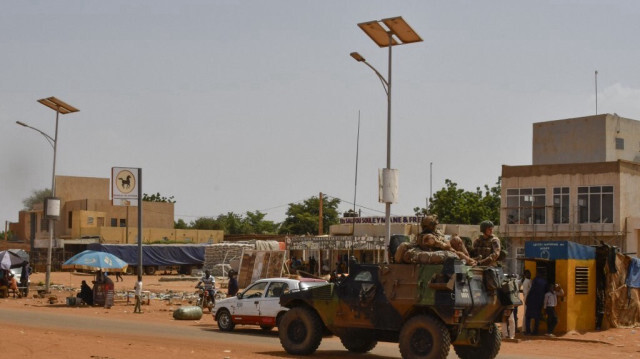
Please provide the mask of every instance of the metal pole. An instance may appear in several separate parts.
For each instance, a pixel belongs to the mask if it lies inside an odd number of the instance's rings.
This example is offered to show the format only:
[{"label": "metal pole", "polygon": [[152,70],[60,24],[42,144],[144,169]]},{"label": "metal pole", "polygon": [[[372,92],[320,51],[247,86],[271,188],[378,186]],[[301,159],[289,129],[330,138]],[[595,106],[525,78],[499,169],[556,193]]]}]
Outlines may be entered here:
[{"label": "metal pole", "polygon": [[138,252],[138,281],[142,281],[143,262],[142,243],[142,207],[143,203],[142,198],[142,169],[138,167],[138,184],[137,182],[138,188]]},{"label": "metal pole", "polygon": [[[389,171],[391,167],[391,95],[392,87],[391,85],[392,81],[392,42],[393,40],[391,32],[388,32],[389,40],[388,68],[387,91],[388,102],[387,117],[387,156],[386,167]],[[390,243],[391,231],[390,215],[391,213],[391,202],[385,202],[385,230],[386,234],[385,241],[385,262],[389,263],[388,253],[387,249]]]},{"label": "metal pole", "polygon": [[[52,251],[54,232],[54,220],[50,218],[49,221],[49,238],[47,252],[46,272],[45,285],[45,291],[49,294],[50,286],[50,281],[52,261]],[[56,190],[55,187],[56,179],[55,181],[56,165],[57,146],[58,134],[58,128],[59,112],[57,109],[56,114],[56,118],[54,142],[52,178],[51,193],[51,197],[55,197]]]},{"label": "metal pole", "polygon": [[596,69],[595,74],[595,105],[596,109],[595,113],[597,116],[598,112],[598,85],[597,80],[598,72]]},{"label": "metal pole", "polygon": [[355,176],[354,195],[353,210],[355,214],[356,208],[357,184],[358,170],[359,147],[359,142],[360,122],[360,109],[358,112],[358,119],[357,138],[356,153],[355,172]]}]

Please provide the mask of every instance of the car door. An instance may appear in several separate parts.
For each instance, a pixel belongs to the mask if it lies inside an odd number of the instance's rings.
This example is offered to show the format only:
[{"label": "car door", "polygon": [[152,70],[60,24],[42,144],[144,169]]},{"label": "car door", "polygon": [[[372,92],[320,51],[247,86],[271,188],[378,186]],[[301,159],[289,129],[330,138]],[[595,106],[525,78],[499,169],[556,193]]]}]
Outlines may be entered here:
[{"label": "car door", "polygon": [[279,299],[281,295],[289,291],[289,284],[285,281],[272,281],[267,289],[266,294],[260,302],[259,307],[261,324],[271,326],[276,326],[276,320],[277,314],[283,309],[280,305]]},{"label": "car door", "polygon": [[240,298],[238,299],[234,313],[232,313],[234,323],[239,324],[260,324],[259,306],[260,302],[264,295],[266,289],[269,282],[257,282],[250,286],[244,291],[242,293]]}]

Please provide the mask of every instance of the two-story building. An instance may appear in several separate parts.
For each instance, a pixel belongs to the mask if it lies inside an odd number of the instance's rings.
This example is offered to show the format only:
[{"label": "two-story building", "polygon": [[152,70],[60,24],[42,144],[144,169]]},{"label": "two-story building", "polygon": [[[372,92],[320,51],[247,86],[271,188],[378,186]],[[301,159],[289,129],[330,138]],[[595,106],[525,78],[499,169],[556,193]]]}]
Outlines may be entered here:
[{"label": "two-story building", "polygon": [[530,240],[568,240],[588,245],[602,242],[617,246],[625,253],[637,254],[640,243],[640,122],[613,114],[604,114],[592,116],[537,123],[533,124],[533,165],[515,166],[502,165],[502,177],[500,235],[507,240],[508,261],[507,266],[512,271],[521,273],[522,263],[516,259],[524,256],[524,242]]}]

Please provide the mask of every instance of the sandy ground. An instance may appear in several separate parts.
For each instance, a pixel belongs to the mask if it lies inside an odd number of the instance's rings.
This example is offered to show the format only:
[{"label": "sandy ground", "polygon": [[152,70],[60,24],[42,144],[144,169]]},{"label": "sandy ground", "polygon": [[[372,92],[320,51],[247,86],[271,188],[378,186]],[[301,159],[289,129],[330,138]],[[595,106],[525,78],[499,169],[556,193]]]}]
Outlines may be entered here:
[{"label": "sandy ground", "polygon": [[[50,304],[48,298],[34,298],[34,289],[27,298],[0,299],[0,309],[9,309],[16,312],[16,320],[4,321],[0,327],[3,357],[52,358],[130,358],[144,355],[155,358],[195,357],[244,359],[288,357],[280,347],[274,345],[277,341],[277,334],[275,330],[267,334],[252,329],[240,331],[235,337],[218,337],[217,327],[211,315],[207,313],[198,321],[178,321],[173,319],[173,311],[183,305],[190,305],[194,298],[196,278],[157,275],[143,277],[143,289],[153,292],[150,305],[142,305],[143,314],[133,314],[133,302],[127,303],[125,293],[133,288],[136,276],[124,276],[124,281],[114,283],[117,294],[115,305],[109,309],[98,307],[68,307],[65,297],[74,296],[82,280],[92,281],[92,276],[79,273],[61,272],[52,274],[52,295],[57,297],[57,303]],[[519,342],[503,342],[499,357],[558,358],[640,358],[640,328],[630,329],[610,329],[605,331],[581,333],[571,332],[557,338],[517,336]],[[184,338],[173,340],[144,333],[139,334],[103,332],[99,329],[78,331],[22,323],[19,319],[21,311],[51,313],[85,318],[89,321],[97,321],[103,318],[122,321],[151,323],[160,326],[196,327],[209,334],[212,339]],[[313,356],[319,358],[345,356],[347,352],[335,351]],[[36,273],[31,276],[32,286],[44,281],[44,273]],[[247,343],[243,345],[234,344],[229,338],[236,338]],[[387,358],[374,355],[365,355],[372,358]],[[251,340],[253,338],[264,338],[268,341]]]}]

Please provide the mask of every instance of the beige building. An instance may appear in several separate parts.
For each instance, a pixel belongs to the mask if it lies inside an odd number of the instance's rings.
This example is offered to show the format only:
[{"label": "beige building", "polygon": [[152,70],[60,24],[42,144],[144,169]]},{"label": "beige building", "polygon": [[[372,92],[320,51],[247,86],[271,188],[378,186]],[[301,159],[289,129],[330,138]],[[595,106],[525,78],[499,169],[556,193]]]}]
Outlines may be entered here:
[{"label": "beige building", "polygon": [[[113,206],[109,196],[111,183],[109,178],[100,178],[56,176],[56,195],[61,201],[61,215],[59,220],[55,222],[54,237],[59,248],[65,242],[70,243],[85,238],[92,238],[104,243],[137,243],[138,207]],[[143,222],[143,243],[165,242],[216,243],[223,241],[223,231],[189,230],[174,230],[174,203],[142,202]],[[19,222],[12,227],[19,239],[30,241],[32,248],[45,248],[49,237],[48,221],[44,217],[41,204],[32,211],[20,211]]]},{"label": "beige building", "polygon": [[510,269],[520,271],[522,264],[515,259],[524,255],[524,241],[529,240],[569,240],[588,245],[603,242],[617,246],[624,252],[636,255],[640,244],[640,122],[615,115],[604,114],[594,116],[538,123],[533,124],[533,166],[502,166],[502,179],[500,233],[508,242],[508,265]]}]

